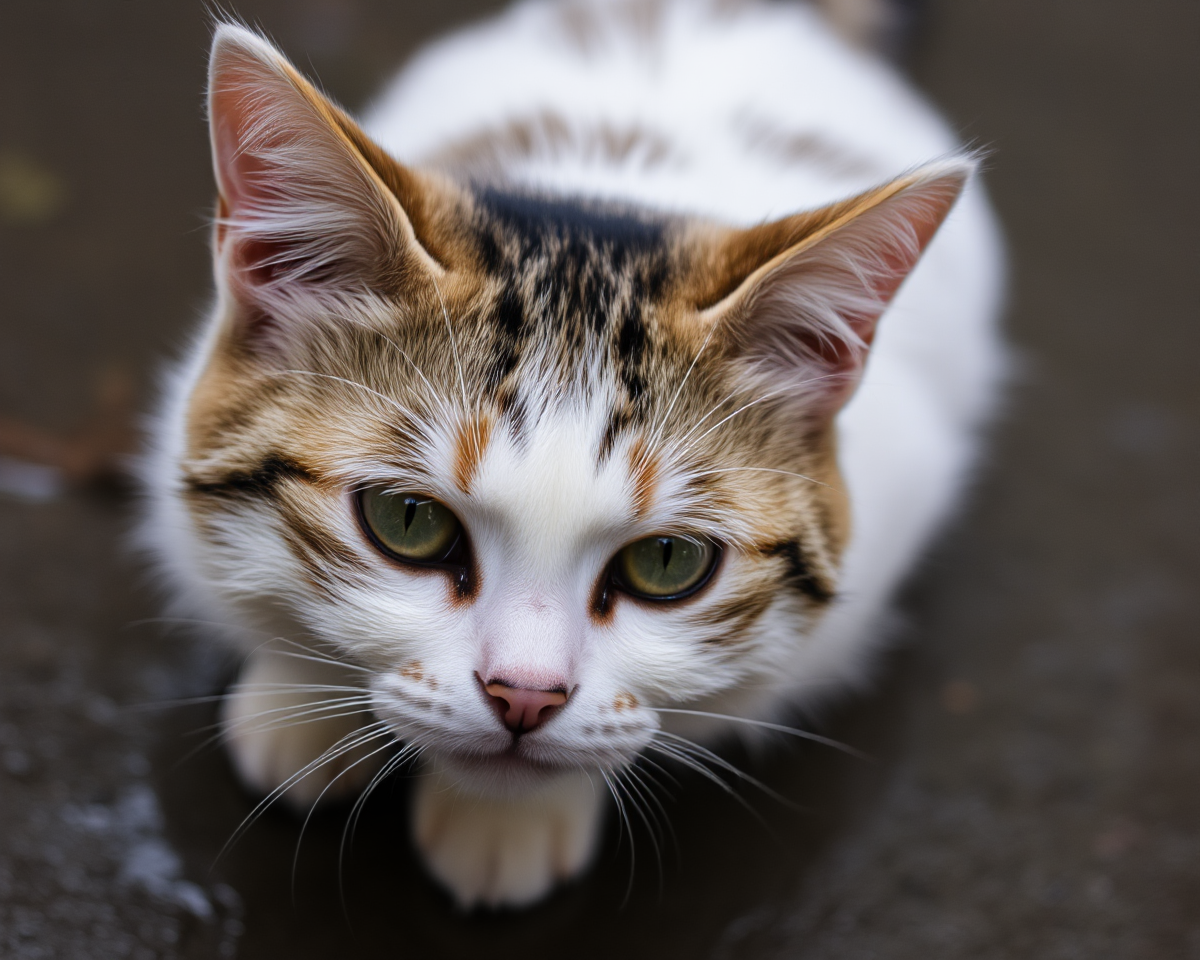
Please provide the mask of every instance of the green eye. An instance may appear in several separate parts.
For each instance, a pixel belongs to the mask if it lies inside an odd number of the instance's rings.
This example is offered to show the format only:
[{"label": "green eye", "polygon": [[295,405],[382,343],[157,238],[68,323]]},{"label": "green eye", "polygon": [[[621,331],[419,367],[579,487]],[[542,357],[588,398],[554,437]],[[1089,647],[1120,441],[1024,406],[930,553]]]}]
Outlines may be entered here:
[{"label": "green eye", "polygon": [[379,488],[368,488],[360,493],[360,507],[364,524],[376,542],[388,552],[402,559],[420,563],[437,563],[446,560],[459,542],[461,531],[460,522],[445,505],[426,496],[413,493],[389,493]]},{"label": "green eye", "polygon": [[618,552],[614,560],[613,573],[618,585],[633,595],[650,599],[675,599],[688,595],[701,587],[707,581],[715,566],[719,551],[712,542],[704,539],[679,536],[654,536],[631,543]]}]

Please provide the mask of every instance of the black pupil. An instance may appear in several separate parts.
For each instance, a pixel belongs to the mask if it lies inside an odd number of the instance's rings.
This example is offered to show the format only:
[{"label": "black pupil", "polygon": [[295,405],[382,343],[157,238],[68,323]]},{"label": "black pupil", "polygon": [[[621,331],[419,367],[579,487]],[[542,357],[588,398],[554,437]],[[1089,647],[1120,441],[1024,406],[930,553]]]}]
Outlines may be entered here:
[{"label": "black pupil", "polygon": [[407,533],[415,516],[416,510],[419,504],[418,500],[412,497],[406,497],[405,502],[404,531]]},{"label": "black pupil", "polygon": [[669,566],[673,551],[673,538],[659,538],[659,542],[662,548],[662,563],[664,572]]}]

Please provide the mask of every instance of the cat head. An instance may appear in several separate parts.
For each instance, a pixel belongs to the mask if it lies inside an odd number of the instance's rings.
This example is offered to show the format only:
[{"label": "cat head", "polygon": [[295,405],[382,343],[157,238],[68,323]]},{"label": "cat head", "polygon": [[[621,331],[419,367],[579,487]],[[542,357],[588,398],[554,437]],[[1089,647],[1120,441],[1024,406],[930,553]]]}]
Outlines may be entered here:
[{"label": "cat head", "polygon": [[186,401],[176,473],[193,570],[227,617],[255,626],[282,610],[310,644],[366,671],[377,711],[402,737],[475,769],[618,765],[644,747],[659,723],[654,708],[688,703],[766,681],[836,599],[839,561],[850,525],[836,460],[835,418],[859,379],[879,316],[942,221],[971,172],[970,161],[941,162],[831,206],[747,229],[580,198],[464,184],[398,164],[257,35],[225,25],[214,40],[209,106],[219,200],[213,245],[218,302],[203,361]]}]

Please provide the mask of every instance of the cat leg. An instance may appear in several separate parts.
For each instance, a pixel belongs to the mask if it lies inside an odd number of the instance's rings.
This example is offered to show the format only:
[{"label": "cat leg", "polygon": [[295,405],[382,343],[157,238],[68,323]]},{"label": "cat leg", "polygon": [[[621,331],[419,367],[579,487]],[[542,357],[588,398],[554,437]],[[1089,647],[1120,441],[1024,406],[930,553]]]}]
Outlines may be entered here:
[{"label": "cat leg", "polygon": [[[248,658],[223,704],[221,715],[223,734],[235,768],[242,782],[253,791],[266,795],[296,776],[295,782],[282,794],[286,803],[305,812],[319,799],[325,801],[344,798],[359,792],[379,766],[385,752],[367,756],[386,742],[383,736],[340,751],[368,733],[362,728],[371,721],[365,702],[366,690],[358,694],[353,691],[355,677],[349,669],[302,659],[262,647]],[[317,762],[325,753],[338,754],[326,763]]]},{"label": "cat leg", "polygon": [[412,826],[415,842],[430,872],[451,892],[461,906],[519,907],[529,905],[547,895],[555,884],[575,877],[588,866],[597,849],[602,824],[604,787],[597,774],[598,788],[585,771],[565,771],[528,790],[490,794],[469,790],[453,773],[439,766],[436,760],[428,764],[415,789]]}]

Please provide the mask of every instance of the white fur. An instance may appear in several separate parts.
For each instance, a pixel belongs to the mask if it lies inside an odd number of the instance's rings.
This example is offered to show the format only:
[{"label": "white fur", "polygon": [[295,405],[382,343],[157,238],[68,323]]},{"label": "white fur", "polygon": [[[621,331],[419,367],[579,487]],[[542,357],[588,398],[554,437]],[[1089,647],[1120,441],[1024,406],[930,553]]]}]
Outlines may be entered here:
[{"label": "white fur", "polygon": [[[418,793],[414,835],[433,872],[464,903],[525,904],[584,867],[595,849],[601,806],[584,781],[618,769],[642,749],[671,749],[670,732],[710,740],[738,726],[648,709],[673,705],[768,720],[862,677],[888,599],[954,503],[976,452],[978,428],[991,406],[1003,360],[995,325],[1003,271],[996,231],[980,187],[971,184],[882,320],[860,389],[839,417],[841,464],[851,496],[854,525],[834,608],[813,628],[792,598],[780,597],[736,656],[698,634],[682,636],[670,615],[625,603],[610,626],[599,628],[586,617],[589,587],[614,550],[640,536],[677,527],[711,535],[735,547],[749,538],[734,516],[706,516],[681,496],[687,464],[665,472],[648,516],[633,515],[625,456],[613,456],[597,475],[594,455],[607,403],[557,405],[548,386],[527,447],[496,431],[468,497],[450,483],[458,409],[451,384],[439,420],[428,425],[428,455],[419,475],[424,489],[445,501],[470,529],[484,579],[479,598],[465,610],[447,610],[444,585],[380,562],[356,531],[347,493],[325,498],[326,523],[376,569],[332,602],[309,594],[271,516],[248,508],[228,519],[219,549],[198,539],[179,497],[185,404],[212,341],[206,337],[172,383],[150,464],[151,515],[146,531],[194,610],[225,625],[246,650],[264,636],[318,637],[325,644],[389,666],[370,677],[374,714],[433,758]],[[570,193],[607,196],[746,225],[829,203],[955,151],[955,139],[930,108],[884,65],[846,47],[807,6],[771,4],[717,14],[704,3],[666,2],[661,28],[647,43],[617,29],[600,29],[585,56],[568,43],[556,5],[538,0],[431,46],[389,87],[370,113],[367,130],[402,161],[415,163],[504,120],[551,111],[580,126],[663,131],[673,145],[667,162],[656,166],[636,152],[616,166],[587,149],[508,169],[517,180]],[[476,673],[526,677],[530,685],[577,684],[568,708],[543,728],[520,738],[520,757],[582,771],[568,782],[496,762],[512,741],[478,691]],[[278,785],[332,742],[299,726],[272,728],[265,746],[244,729],[232,743],[244,779],[265,790]],[[332,467],[346,485],[406,482],[388,465],[348,460]],[[784,130],[837,148],[785,166],[770,145]],[[694,605],[714,604],[738,591],[738,551],[730,549],[722,574]],[[259,660],[255,683],[294,682],[286,668]],[[232,718],[258,709],[246,687],[226,710]],[[602,22],[629,4],[611,0],[593,4]],[[344,384],[313,385],[345,392],[347,407],[365,400]],[[276,771],[266,758],[289,752],[293,758]],[[627,690],[642,706],[613,708]]]},{"label": "white fur", "polygon": [[[620,169],[587,155],[507,168],[515,179],[573,194],[606,196],[748,225],[829,203],[956,151],[959,143],[929,105],[882,62],[843,44],[812,9],[802,4],[749,5],[733,14],[715,14],[708,3],[668,2],[659,40],[645,47],[614,25],[583,58],[566,42],[554,3],[535,0],[429,47],[387,88],[366,117],[366,130],[401,160],[414,162],[481,129],[549,109],[586,127],[600,124],[668,132],[675,150],[668,165],[646,169],[637,156]],[[839,418],[840,460],[853,507],[854,532],[838,585],[844,599],[805,643],[779,653],[772,692],[750,691],[739,714],[767,718],[795,703],[798,694],[860,680],[886,601],[953,505],[978,446],[977,431],[992,407],[1004,360],[996,325],[1002,293],[1003,259],[996,226],[977,180],[970,184],[881,321],[861,386]],[[783,167],[767,153],[747,145],[744,130],[750,123],[816,136],[863,160],[862,170],[841,174],[818,161]],[[600,3],[594,8],[618,10],[621,2]]]}]

